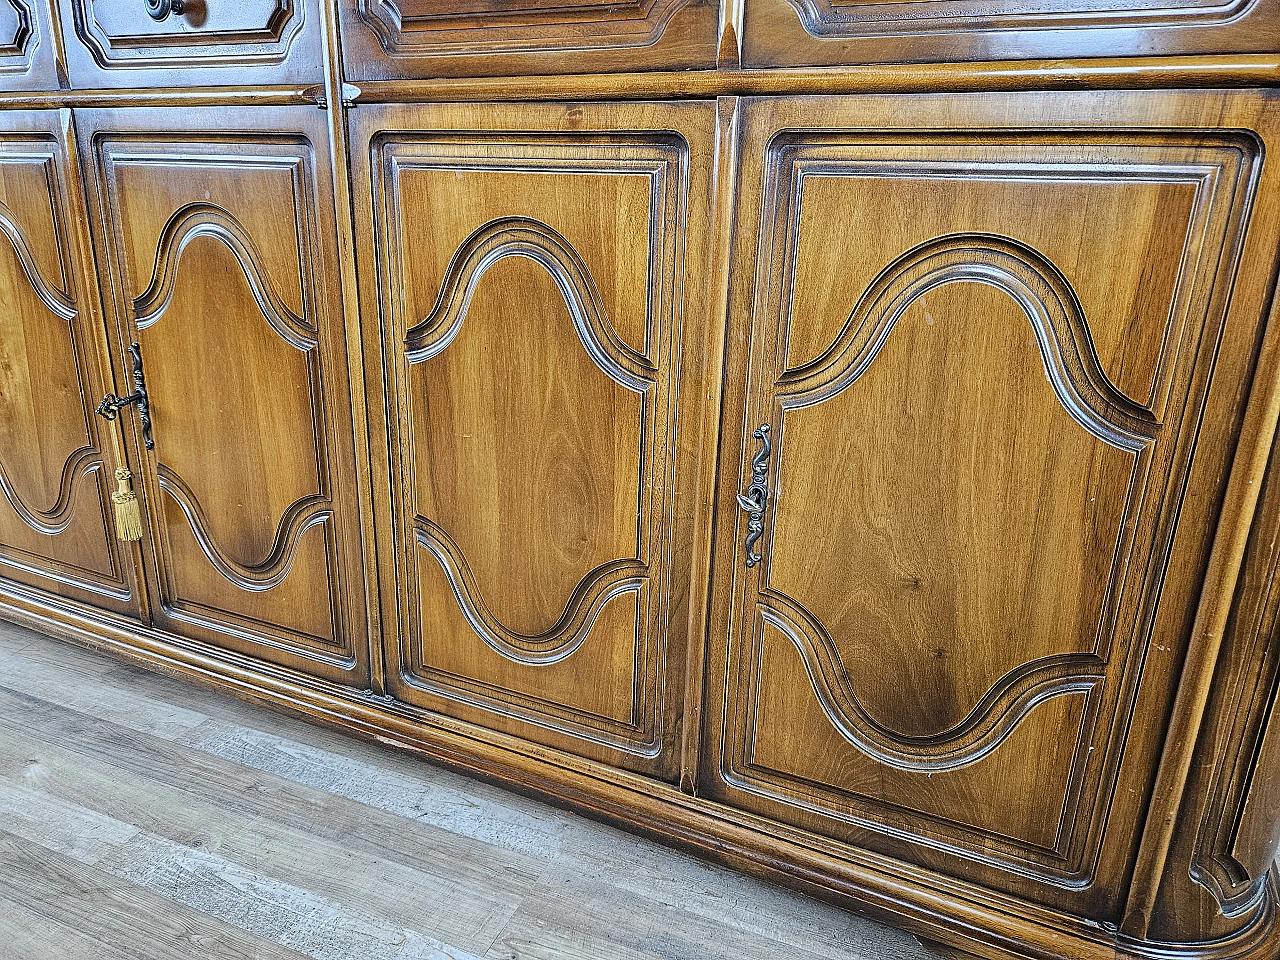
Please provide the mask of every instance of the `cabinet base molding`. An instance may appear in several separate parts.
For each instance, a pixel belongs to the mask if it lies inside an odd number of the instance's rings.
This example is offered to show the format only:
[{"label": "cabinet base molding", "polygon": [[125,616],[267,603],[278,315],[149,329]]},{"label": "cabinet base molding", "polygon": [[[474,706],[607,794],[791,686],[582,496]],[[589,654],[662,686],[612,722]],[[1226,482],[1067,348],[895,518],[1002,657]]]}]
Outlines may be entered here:
[{"label": "cabinet base molding", "polygon": [[1268,960],[1280,957],[1280,928],[1275,921],[1280,890],[1273,876],[1251,922],[1233,938],[1200,945],[1131,940],[1102,925],[1037,906],[876,854],[842,848],[816,837],[640,777],[407,706],[399,701],[256,663],[79,604],[53,600],[8,582],[0,585],[0,618],[91,650],[101,651],[151,671],[188,681],[414,753],[449,768],[481,778],[728,866],[827,900],[934,941],[994,960],[1013,957],[1035,960],[1175,960],[1228,960],[1239,957]]}]

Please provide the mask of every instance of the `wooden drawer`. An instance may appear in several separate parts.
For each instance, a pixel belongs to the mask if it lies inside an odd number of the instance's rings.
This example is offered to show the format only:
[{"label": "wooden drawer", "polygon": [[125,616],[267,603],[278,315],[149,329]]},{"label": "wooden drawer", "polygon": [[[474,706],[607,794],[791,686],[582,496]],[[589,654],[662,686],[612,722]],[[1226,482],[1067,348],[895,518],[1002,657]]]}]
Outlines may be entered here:
[{"label": "wooden drawer", "polygon": [[342,0],[341,15],[346,74],[349,81],[384,79],[690,69],[715,67],[718,6],[713,0],[634,0],[616,5],[583,0],[550,6],[536,2],[504,3],[483,0]]},{"label": "wooden drawer", "polygon": [[1280,51],[1280,3],[1275,0],[745,0],[744,65],[757,67],[902,62],[933,62],[1055,58],[1138,57]]},{"label": "wooden drawer", "polygon": [[688,621],[694,444],[707,401],[700,374],[707,331],[704,261],[715,111],[710,103],[679,104],[368,107],[352,114],[365,320],[382,319],[366,333],[368,355],[384,358],[367,382],[382,380],[386,420],[388,481],[373,481],[374,492],[391,491],[394,538],[379,551],[395,564],[383,581],[388,691],[404,702],[627,768],[674,780],[678,769]]},{"label": "wooden drawer", "polygon": [[148,13],[148,0],[58,0],[71,83],[75,88],[233,86],[256,84],[309,85],[323,83],[323,39],[318,0],[184,0],[181,12],[160,12],[158,20]]},{"label": "wooden drawer", "polygon": [[59,86],[57,72],[56,39],[50,15],[49,0],[0,0],[0,91],[58,90]]}]

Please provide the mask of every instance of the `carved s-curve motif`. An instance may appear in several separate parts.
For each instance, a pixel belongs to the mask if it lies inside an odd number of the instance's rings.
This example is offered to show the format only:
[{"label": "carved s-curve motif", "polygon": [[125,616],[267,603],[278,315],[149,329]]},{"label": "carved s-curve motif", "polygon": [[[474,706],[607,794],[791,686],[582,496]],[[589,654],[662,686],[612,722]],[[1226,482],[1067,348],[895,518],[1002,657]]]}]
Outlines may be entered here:
[{"label": "carved s-curve motif", "polygon": [[231,250],[242,270],[258,307],[267,321],[280,337],[299,350],[308,351],[317,345],[316,331],[305,319],[292,311],[270,282],[263,261],[252,240],[240,223],[224,209],[208,203],[193,203],[182,207],[172,215],[161,234],[152,277],[147,287],[134,303],[138,329],[143,330],[155,323],[163,314],[174,296],[178,270],[183,251],[192,240],[204,236],[219,240]]},{"label": "carved s-curve motif", "polygon": [[506,217],[489,221],[466,238],[450,260],[437,300],[425,318],[406,332],[405,353],[410,364],[428,360],[443,351],[458,334],[477,285],[489,268],[505,257],[521,256],[540,264],[555,281],[565,301],[582,345],[600,369],[619,383],[636,392],[646,392],[658,372],[645,357],[621,340],[607,319],[598,290],[584,263],[568,241],[549,225],[530,218]]},{"label": "carved s-curve motif", "polygon": [[506,628],[493,615],[483,601],[462,552],[440,527],[423,517],[415,518],[415,540],[438,560],[459,605],[475,632],[491,648],[510,659],[527,664],[548,664],[562,660],[572,654],[584,642],[600,612],[608,601],[626,592],[639,592],[648,577],[644,564],[634,560],[613,560],[590,571],[573,592],[562,615],[552,627],[538,635],[519,634]]},{"label": "carved s-curve motif", "polygon": [[[0,463],[0,492],[26,524],[42,534],[57,535],[65,531],[73,519],[76,485],[83,478],[101,468],[101,453],[91,446],[85,446],[72,452],[63,465],[58,494],[54,504],[46,509],[34,508],[25,501]],[[75,304],[67,294],[45,280],[11,210],[0,201],[0,231],[11,244],[24,274],[38,298],[48,310],[61,320],[71,324],[79,313]]]},{"label": "carved s-curve motif", "polygon": [[77,309],[73,301],[63,292],[46,281],[43,277],[31,251],[11,211],[4,203],[0,201],[0,231],[12,244],[23,270],[36,294],[48,309],[63,320],[70,322],[77,316]]},{"label": "carved s-curve motif", "polygon": [[1062,654],[1023,664],[997,681],[962,721],[948,730],[927,736],[903,736],[877,722],[860,703],[834,641],[818,621],[794,600],[775,590],[763,591],[760,614],[765,623],[773,625],[796,646],[822,708],[842,736],[861,751],[887,765],[907,771],[934,772],[955,769],[977,762],[997,748],[1037,704],[1063,695],[1088,693],[1103,680],[1105,665],[1100,658],[1087,654]]},{"label": "carved s-curve motif", "polygon": [[842,392],[862,375],[881,350],[899,319],[916,299],[942,284],[967,281],[988,284],[1005,292],[1017,302],[1030,321],[1054,392],[1072,417],[1098,439],[1126,451],[1138,451],[1155,438],[1160,426],[1151,410],[1120,393],[1101,368],[1078,298],[1061,272],[1035,249],[1012,239],[989,234],[963,233],[938,238],[912,249],[882,271],[860,299],[834,343],[819,358],[786,372],[779,382],[777,394],[785,410],[815,405]]},{"label": "carved s-curve motif", "polygon": [[57,499],[50,508],[43,510],[30,507],[19,494],[0,463],[0,491],[22,520],[38,532],[48,535],[58,535],[66,530],[74,517],[74,498],[75,488],[79,480],[97,471],[102,465],[101,453],[91,447],[83,447],[71,455],[64,464]]},{"label": "carved s-curve motif", "polygon": [[196,498],[182,480],[171,470],[160,463],[157,467],[157,477],[161,490],[171,496],[181,509],[201,549],[218,572],[237,587],[250,592],[267,592],[282,583],[289,573],[295,558],[302,535],[313,525],[328,522],[334,515],[327,498],[315,495],[298,500],[286,510],[277,529],[272,547],[265,558],[250,565],[239,563],[219,549],[208,532],[208,525]]}]

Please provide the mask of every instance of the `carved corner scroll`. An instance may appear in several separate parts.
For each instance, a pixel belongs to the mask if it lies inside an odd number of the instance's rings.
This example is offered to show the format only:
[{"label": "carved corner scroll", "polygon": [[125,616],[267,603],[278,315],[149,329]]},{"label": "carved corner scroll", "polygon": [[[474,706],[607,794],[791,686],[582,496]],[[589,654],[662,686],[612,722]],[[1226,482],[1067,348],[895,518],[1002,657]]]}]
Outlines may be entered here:
[{"label": "carved corner scroll", "polygon": [[0,19],[0,25],[6,20],[11,21],[12,27],[7,29],[0,26],[0,74],[9,73],[25,73],[31,66],[36,37],[35,20],[29,0],[0,0],[0,5],[6,6],[12,11],[9,17]]},{"label": "carved corner scroll", "polygon": [[494,651],[516,662],[532,665],[555,663],[569,656],[581,646],[605,605],[613,598],[627,592],[639,593],[647,578],[647,568],[639,561],[615,560],[600,566],[589,572],[572,593],[560,618],[547,630],[537,635],[520,634],[503,626],[486,606],[464,557],[458,547],[439,526],[419,516],[415,525],[416,540],[438,560],[464,616],[480,638]]},{"label": "carved corner scroll", "polygon": [[226,579],[240,589],[255,593],[266,592],[280,585],[290,572],[303,535],[310,527],[330,521],[333,513],[329,500],[319,494],[295,501],[283,514],[267,556],[249,565],[240,563],[220,549],[209,532],[207,521],[196,497],[176,473],[161,464],[157,468],[159,487],[176,502],[184,515],[199,546],[213,567]]}]

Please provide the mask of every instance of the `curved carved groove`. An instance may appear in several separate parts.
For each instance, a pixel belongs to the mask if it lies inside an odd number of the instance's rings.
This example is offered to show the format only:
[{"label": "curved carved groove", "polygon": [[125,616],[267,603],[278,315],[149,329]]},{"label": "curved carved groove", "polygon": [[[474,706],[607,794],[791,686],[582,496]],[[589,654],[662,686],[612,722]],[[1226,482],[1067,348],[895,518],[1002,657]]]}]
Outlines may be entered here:
[{"label": "curved carved groove", "polygon": [[461,550],[441,528],[420,515],[415,520],[415,540],[437,559],[468,622],[484,642],[499,654],[518,662],[533,665],[555,663],[568,657],[582,645],[607,602],[626,592],[639,592],[646,579],[646,567],[636,560],[614,560],[601,565],[589,572],[574,590],[561,616],[551,628],[538,635],[526,635],[509,630],[498,621],[484,602]]},{"label": "curved carved groove", "polygon": [[1138,451],[1155,438],[1160,426],[1151,410],[1122,394],[1105,374],[1095,351],[1082,308],[1069,282],[1054,265],[1032,248],[1011,239],[988,234],[968,233],[945,236],[913,248],[885,269],[864,293],[832,345],[816,359],[786,372],[779,383],[778,395],[787,410],[813,405],[837,395],[862,375],[883,347],[898,320],[917,298],[946,283],[967,281],[988,284],[1012,296],[1030,320],[1053,391],[1071,416],[1098,439],[1128,452]]},{"label": "curved carved groove", "polygon": [[459,333],[478,283],[489,268],[502,259],[513,256],[526,257],[544,267],[556,283],[564,299],[583,347],[601,370],[626,388],[642,393],[651,386],[658,372],[643,355],[622,341],[608,320],[598,291],[583,261],[565,238],[548,225],[532,218],[506,217],[490,221],[469,235],[455,252],[447,268],[437,300],[425,318],[407,331],[405,341],[406,357],[411,364],[427,360],[442,352]]},{"label": "curved carved groove", "polygon": [[30,249],[10,210],[4,203],[0,201],[0,230],[12,245],[24,272],[34,291],[47,308],[62,320],[69,322],[75,319],[78,312],[75,304],[66,294],[45,281]]},{"label": "curved carved groove", "polygon": [[329,521],[334,516],[327,499],[319,495],[312,495],[298,500],[286,510],[277,529],[272,546],[266,558],[257,564],[245,565],[230,558],[216,546],[208,532],[207,521],[193,494],[177,474],[162,464],[156,467],[160,489],[170,495],[181,509],[201,550],[222,576],[241,589],[252,592],[266,592],[279,585],[289,575],[302,536],[311,526]]},{"label": "curved carved groove", "polygon": [[271,284],[262,260],[251,238],[237,220],[223,209],[209,203],[191,203],[177,210],[165,226],[159,242],[152,277],[146,289],[134,302],[138,330],[143,330],[155,323],[167,309],[175,293],[177,274],[183,251],[192,240],[202,236],[215,238],[229,248],[242,270],[255,301],[267,322],[282,339],[301,351],[309,351],[317,345],[316,331],[300,316],[292,311]]},{"label": "curved carved groove", "polygon": [[859,701],[835,643],[823,627],[800,604],[780,592],[764,591],[759,609],[764,620],[779,629],[797,647],[821,707],[844,738],[867,755],[887,765],[907,771],[932,772],[956,769],[980,760],[998,747],[1037,704],[1068,694],[1088,693],[1104,679],[1104,663],[1089,654],[1063,654],[1036,660],[1012,670],[993,685],[964,720],[948,730],[928,736],[901,736],[876,721]]},{"label": "curved carved groove", "polygon": [[49,510],[40,510],[29,507],[20,496],[0,462],[0,491],[25,523],[42,534],[57,535],[65,531],[73,519],[75,487],[80,479],[97,471],[103,465],[100,453],[92,447],[84,447],[76,451],[64,463],[57,500]]}]

